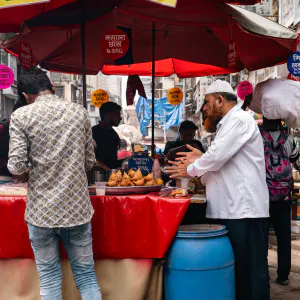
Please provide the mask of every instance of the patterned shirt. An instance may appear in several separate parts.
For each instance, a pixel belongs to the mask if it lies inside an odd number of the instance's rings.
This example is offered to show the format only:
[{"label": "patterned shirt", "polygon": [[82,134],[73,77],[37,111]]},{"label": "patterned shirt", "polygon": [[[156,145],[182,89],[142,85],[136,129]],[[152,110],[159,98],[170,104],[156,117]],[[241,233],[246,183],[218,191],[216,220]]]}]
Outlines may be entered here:
[{"label": "patterned shirt", "polygon": [[28,194],[26,207],[25,220],[36,226],[48,228],[77,226],[89,222],[94,212],[90,201],[86,171],[90,170],[95,163],[95,158],[92,141],[91,125],[87,111],[81,106],[59,98],[52,94],[38,97],[34,103],[21,108],[14,112],[11,117],[10,128],[10,146],[8,168],[12,174],[21,175],[29,168]]}]

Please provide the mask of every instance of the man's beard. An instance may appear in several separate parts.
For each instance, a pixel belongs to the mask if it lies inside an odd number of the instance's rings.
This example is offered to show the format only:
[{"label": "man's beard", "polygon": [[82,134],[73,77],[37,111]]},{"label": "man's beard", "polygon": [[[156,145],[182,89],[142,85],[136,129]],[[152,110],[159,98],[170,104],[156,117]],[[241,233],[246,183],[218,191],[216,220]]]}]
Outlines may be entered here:
[{"label": "man's beard", "polygon": [[207,132],[211,133],[215,133],[217,129],[217,125],[220,121],[222,118],[221,114],[218,110],[216,106],[214,104],[212,114],[210,115],[205,114],[203,124]]}]

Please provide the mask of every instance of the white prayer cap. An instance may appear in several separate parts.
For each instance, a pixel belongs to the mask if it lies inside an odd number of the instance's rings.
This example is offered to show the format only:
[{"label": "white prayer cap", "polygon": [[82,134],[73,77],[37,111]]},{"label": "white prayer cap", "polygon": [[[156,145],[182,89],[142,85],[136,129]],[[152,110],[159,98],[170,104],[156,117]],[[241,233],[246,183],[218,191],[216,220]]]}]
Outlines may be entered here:
[{"label": "white prayer cap", "polygon": [[221,80],[217,79],[219,80],[214,81],[208,88],[205,93],[205,95],[215,93],[220,93],[224,92],[236,95],[233,89],[230,84],[226,81]]}]

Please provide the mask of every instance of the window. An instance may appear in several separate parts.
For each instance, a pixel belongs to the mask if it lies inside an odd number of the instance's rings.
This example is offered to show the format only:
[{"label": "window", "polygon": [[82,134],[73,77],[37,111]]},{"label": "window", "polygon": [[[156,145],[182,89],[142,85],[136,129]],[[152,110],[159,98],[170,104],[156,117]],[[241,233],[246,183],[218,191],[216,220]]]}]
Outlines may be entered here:
[{"label": "window", "polygon": [[63,86],[55,86],[55,93],[58,97],[63,98],[65,98],[65,87]]},{"label": "window", "polygon": [[90,105],[90,112],[95,112],[95,106],[94,105]]}]

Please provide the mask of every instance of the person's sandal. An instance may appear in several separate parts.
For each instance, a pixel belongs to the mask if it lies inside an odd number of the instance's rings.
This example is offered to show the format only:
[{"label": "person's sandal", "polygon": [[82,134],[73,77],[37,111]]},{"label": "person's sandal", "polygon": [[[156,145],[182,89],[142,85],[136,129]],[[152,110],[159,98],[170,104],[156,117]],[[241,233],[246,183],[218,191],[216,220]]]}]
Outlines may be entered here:
[{"label": "person's sandal", "polygon": [[289,285],[289,279],[285,280],[280,280],[277,276],[276,281],[276,283],[281,285],[285,286]]}]

